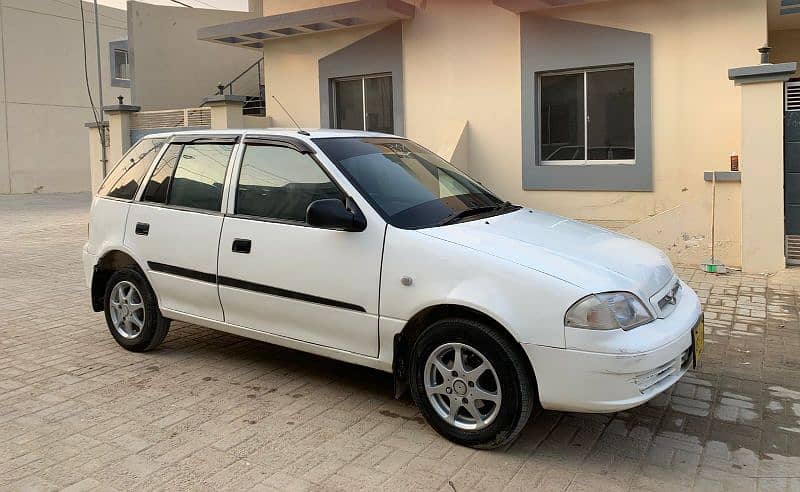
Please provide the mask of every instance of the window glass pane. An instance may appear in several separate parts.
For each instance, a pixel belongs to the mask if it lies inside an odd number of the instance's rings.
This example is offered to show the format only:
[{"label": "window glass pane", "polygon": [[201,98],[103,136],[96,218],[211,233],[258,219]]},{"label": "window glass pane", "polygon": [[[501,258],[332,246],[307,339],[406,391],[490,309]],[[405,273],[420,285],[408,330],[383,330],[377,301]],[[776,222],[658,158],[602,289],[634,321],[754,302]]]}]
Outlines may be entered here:
[{"label": "window glass pane", "polygon": [[307,208],[313,201],[332,198],[343,199],[339,190],[311,157],[284,147],[247,145],[243,159],[237,192],[236,213],[246,215],[301,222],[305,222]]},{"label": "window glass pane", "polygon": [[168,148],[157,165],[146,187],[142,197],[143,201],[162,203],[166,202],[172,176],[177,160],[180,155],[183,145],[177,144],[171,144]]},{"label": "window glass pane", "polygon": [[109,174],[98,191],[98,195],[127,199],[133,198],[147,171],[164,143],[167,139],[142,139],[133,146],[114,169]]},{"label": "window glass pane", "polygon": [[540,124],[541,130],[541,157],[542,161],[555,160],[584,160],[584,83],[583,74],[571,74],[569,75],[552,75],[542,76],[540,80],[541,92],[540,104],[541,108]]},{"label": "window glass pane", "polygon": [[392,86],[392,80],[391,76],[378,77],[365,79],[366,113],[367,130],[371,131],[387,133],[393,133],[393,109]]},{"label": "window glass pane", "polygon": [[634,76],[632,68],[592,72],[587,73],[588,128],[589,160],[610,160],[635,159],[634,119]]},{"label": "window glass pane", "polygon": [[115,78],[122,79],[129,79],[129,74],[128,55],[127,51],[123,50],[114,50],[114,70]]},{"label": "window glass pane", "polygon": [[363,112],[362,79],[356,79],[354,80],[340,80],[335,82],[336,128],[345,129],[364,130]]},{"label": "window glass pane", "polygon": [[226,171],[233,145],[229,144],[186,144],[178,162],[169,194],[168,204],[213,211],[220,211]]}]

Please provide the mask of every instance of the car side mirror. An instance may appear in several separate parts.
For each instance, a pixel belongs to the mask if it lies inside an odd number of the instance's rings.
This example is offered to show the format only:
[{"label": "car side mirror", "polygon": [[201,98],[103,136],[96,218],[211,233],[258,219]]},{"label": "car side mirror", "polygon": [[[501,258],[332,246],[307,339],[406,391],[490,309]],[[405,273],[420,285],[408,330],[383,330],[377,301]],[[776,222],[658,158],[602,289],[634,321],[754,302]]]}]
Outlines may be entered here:
[{"label": "car side mirror", "polygon": [[306,221],[309,225],[321,228],[355,232],[362,232],[366,227],[366,219],[349,197],[347,200],[347,207],[340,199],[323,199],[317,200],[309,204],[306,213]]}]

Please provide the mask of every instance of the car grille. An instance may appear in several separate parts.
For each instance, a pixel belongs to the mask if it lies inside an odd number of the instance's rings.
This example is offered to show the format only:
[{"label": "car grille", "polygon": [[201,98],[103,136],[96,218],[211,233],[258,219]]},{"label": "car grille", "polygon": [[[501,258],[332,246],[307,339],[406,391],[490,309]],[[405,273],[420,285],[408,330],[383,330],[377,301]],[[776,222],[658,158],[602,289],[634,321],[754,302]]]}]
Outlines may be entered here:
[{"label": "car grille", "polygon": [[655,389],[661,383],[672,376],[676,374],[685,372],[689,367],[691,363],[691,347],[686,350],[678,357],[673,360],[662,365],[655,369],[636,377],[635,381],[641,393],[644,394]]}]

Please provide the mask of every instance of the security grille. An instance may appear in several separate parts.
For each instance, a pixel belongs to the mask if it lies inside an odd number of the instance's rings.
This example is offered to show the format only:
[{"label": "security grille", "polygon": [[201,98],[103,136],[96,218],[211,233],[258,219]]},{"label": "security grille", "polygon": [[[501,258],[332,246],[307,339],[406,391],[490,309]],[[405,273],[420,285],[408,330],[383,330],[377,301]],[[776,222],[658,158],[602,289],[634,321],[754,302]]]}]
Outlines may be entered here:
[{"label": "security grille", "polygon": [[786,263],[790,265],[800,265],[800,236],[794,235],[785,235],[785,245]]},{"label": "security grille", "polygon": [[786,82],[785,97],[785,101],[786,111],[800,111],[800,81]]}]

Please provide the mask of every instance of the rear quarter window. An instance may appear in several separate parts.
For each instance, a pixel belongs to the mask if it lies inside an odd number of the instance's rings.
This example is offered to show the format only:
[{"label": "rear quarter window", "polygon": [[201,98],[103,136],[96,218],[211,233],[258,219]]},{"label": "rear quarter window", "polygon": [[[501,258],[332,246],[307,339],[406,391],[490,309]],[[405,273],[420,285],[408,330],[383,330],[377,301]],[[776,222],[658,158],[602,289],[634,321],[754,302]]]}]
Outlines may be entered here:
[{"label": "rear quarter window", "polygon": [[117,165],[108,175],[98,190],[97,195],[130,200],[134,197],[147,171],[167,139],[163,138],[147,138],[139,141],[129,150]]}]

